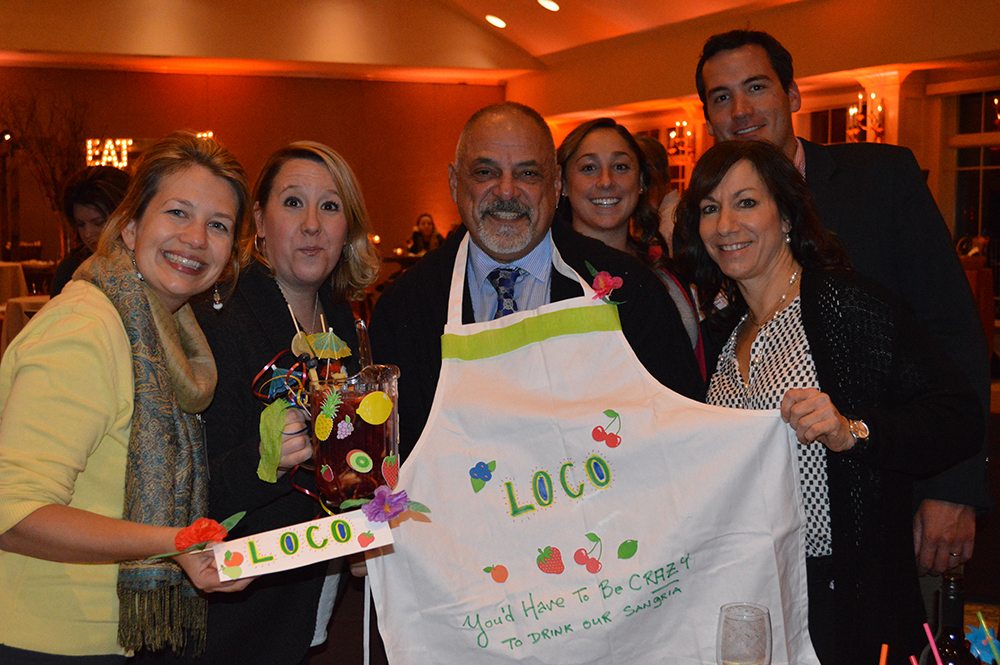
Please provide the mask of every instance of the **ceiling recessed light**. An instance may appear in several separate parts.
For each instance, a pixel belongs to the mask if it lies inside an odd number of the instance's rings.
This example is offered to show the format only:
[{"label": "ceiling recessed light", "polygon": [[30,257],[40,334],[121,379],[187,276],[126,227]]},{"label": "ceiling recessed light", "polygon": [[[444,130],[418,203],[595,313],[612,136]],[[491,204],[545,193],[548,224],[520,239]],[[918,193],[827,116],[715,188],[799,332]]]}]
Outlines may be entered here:
[{"label": "ceiling recessed light", "polygon": [[496,27],[501,29],[506,28],[506,22],[500,18],[496,16],[492,15],[486,15],[485,20],[492,25]]},{"label": "ceiling recessed light", "polygon": [[548,10],[553,12],[557,12],[561,9],[558,3],[552,0],[537,0],[539,5]]}]

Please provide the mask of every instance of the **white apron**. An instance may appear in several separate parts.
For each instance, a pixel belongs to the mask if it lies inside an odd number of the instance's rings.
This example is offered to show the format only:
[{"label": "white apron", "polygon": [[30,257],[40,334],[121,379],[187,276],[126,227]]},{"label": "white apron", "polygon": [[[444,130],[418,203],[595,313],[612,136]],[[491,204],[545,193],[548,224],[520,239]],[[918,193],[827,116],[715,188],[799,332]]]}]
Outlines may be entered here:
[{"label": "white apron", "polygon": [[[458,252],[453,274],[440,378],[428,422],[409,459],[401,466],[399,487],[430,509],[430,523],[407,519],[394,528],[393,550],[368,562],[381,633],[392,665],[495,663],[642,665],[714,663],[719,606],[731,601],[753,601],[769,606],[773,627],[773,664],[819,664],[808,637],[804,528],[792,433],[775,411],[740,411],[696,403],[661,386],[641,365],[622,334],[616,306],[594,300],[591,286],[580,280],[585,295],[482,323],[463,325],[461,319],[468,237]],[[553,247],[554,269],[579,280]]]}]

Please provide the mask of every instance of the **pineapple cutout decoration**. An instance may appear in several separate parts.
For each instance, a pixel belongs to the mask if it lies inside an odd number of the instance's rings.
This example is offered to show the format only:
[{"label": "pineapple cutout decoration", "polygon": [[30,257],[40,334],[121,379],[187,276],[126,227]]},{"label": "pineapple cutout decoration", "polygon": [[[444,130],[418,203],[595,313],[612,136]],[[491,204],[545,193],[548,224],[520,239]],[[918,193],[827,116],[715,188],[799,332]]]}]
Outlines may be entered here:
[{"label": "pineapple cutout decoration", "polygon": [[319,441],[326,441],[330,436],[333,430],[334,422],[341,400],[339,393],[335,390],[330,390],[326,396],[314,424],[314,431]]}]

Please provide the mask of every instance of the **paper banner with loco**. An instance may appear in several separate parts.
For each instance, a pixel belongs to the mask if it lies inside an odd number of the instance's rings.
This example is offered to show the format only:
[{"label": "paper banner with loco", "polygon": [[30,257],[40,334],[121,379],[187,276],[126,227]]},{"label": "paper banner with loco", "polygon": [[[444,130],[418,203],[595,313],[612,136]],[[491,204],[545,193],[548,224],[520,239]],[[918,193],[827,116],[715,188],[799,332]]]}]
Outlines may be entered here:
[{"label": "paper banner with loco", "polygon": [[586,296],[478,324],[460,325],[462,270],[456,270],[449,310],[454,312],[442,338],[443,364],[434,404],[422,437],[400,470],[399,488],[435,507],[432,523],[406,521],[393,528],[395,544],[367,561],[382,634],[393,665],[444,663],[567,665],[687,665],[713,663],[720,605],[741,599],[769,606],[773,625],[773,664],[819,665],[808,638],[803,520],[792,434],[777,412],[731,410],[695,403],[663,387],[642,368],[621,334],[617,308]]},{"label": "paper banner with loco", "polygon": [[218,543],[213,548],[220,580],[224,581],[273,573],[385,546],[393,542],[392,531],[386,521],[370,521],[363,510],[355,510],[338,515],[301,523],[235,540]]}]

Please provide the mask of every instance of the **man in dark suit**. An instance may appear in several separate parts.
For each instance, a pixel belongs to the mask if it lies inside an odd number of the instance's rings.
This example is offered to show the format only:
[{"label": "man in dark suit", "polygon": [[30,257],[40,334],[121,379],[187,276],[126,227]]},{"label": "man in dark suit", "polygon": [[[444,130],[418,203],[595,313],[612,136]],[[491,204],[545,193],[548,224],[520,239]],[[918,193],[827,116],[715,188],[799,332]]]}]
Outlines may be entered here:
[{"label": "man in dark suit", "polygon": [[[718,140],[766,140],[779,146],[804,175],[824,224],[841,239],[855,269],[899,294],[916,313],[919,320],[972,381],[980,395],[984,412],[989,413],[989,375],[985,341],[968,284],[952,246],[948,230],[911,152],[903,147],[873,144],[817,145],[795,137],[791,117],[802,105],[789,52],[768,33],[736,29],[708,38],[696,69],[696,83],[711,134]],[[985,460],[983,454],[919,484],[913,534],[920,570],[939,573],[967,560],[972,555],[975,532],[975,508],[989,506],[985,483]]]},{"label": "man in dark suit", "polygon": [[691,398],[701,398],[703,387],[689,342],[677,311],[656,277],[631,257],[566,228],[551,228],[562,185],[551,132],[538,112],[520,104],[506,103],[484,108],[470,118],[458,142],[455,162],[449,170],[451,192],[465,229],[452,234],[442,248],[430,253],[406,272],[381,297],[372,316],[371,337],[375,359],[400,366],[399,394],[401,452],[406,455],[416,442],[427,420],[441,368],[441,339],[446,321],[448,298],[457,251],[465,232],[471,236],[463,302],[463,323],[493,319],[502,305],[489,277],[498,269],[514,270],[513,299],[521,311],[583,294],[579,284],[552,269],[550,234],[565,262],[589,280],[586,263],[623,279],[623,285],[611,295],[618,303],[623,332],[642,364],[659,382]]}]

